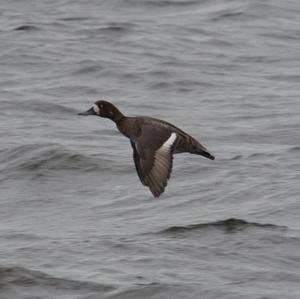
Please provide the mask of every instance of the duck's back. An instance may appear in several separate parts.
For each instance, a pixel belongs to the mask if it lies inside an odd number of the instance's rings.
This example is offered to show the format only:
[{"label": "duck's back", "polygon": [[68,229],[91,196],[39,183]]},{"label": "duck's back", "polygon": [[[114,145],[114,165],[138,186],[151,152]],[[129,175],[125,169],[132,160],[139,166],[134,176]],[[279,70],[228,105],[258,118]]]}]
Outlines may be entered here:
[{"label": "duck's back", "polygon": [[175,133],[179,135],[180,136],[190,137],[193,138],[191,136],[179,128],[172,124],[166,121],[151,117],[143,116],[141,117],[135,117],[137,121],[138,124],[141,124],[141,126],[149,126],[155,128],[156,130],[160,130],[163,132]]},{"label": "duck's back", "polygon": [[154,147],[157,139],[158,145],[163,139],[167,140],[172,133],[176,133],[176,141],[174,144],[172,152],[175,154],[177,153],[188,152],[195,154],[199,154],[204,156],[210,159],[215,159],[208,151],[205,147],[194,138],[185,132],[174,125],[166,121],[159,119],[151,117],[145,116],[139,116],[135,117],[127,117],[123,124],[118,125],[119,130],[127,137],[134,141],[143,137],[140,135],[147,135],[147,136],[153,144]]}]

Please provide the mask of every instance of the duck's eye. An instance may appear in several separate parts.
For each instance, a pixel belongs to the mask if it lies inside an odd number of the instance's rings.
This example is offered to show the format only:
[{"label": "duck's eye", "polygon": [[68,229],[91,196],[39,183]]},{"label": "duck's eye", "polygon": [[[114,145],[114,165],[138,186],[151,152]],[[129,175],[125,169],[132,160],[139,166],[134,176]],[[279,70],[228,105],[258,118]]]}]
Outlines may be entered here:
[{"label": "duck's eye", "polygon": [[100,109],[98,105],[94,104],[93,107],[94,112],[97,114],[101,113],[100,112]]}]

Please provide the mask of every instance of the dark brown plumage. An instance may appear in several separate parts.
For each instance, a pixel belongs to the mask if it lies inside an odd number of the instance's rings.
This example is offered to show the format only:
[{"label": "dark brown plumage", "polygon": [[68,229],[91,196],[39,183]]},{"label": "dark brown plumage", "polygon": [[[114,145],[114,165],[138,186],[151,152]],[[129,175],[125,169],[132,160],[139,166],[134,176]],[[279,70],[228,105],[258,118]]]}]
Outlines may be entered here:
[{"label": "dark brown plumage", "polygon": [[163,193],[172,170],[173,154],[185,152],[201,155],[214,161],[214,156],[209,153],[207,149],[192,137],[180,129],[165,121],[149,117],[128,117],[122,114],[114,105],[109,102],[100,100],[96,102],[88,111],[78,114],[81,115],[96,115],[110,119],[115,122],[120,132],[130,139],[131,145],[133,149],[133,156],[137,173],[143,185],[148,186],[150,190],[155,197],[159,197],[161,193]]}]

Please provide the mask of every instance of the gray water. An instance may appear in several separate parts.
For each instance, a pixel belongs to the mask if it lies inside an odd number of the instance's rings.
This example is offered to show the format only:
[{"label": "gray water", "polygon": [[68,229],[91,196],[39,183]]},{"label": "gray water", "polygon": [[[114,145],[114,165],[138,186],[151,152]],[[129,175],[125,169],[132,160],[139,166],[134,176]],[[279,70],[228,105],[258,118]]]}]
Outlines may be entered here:
[{"label": "gray water", "polygon": [[[300,1],[222,0],[134,0],[86,1],[64,0],[40,1],[1,0],[0,5],[0,117],[1,124],[0,171],[0,299],[64,298],[92,299],[101,298],[226,298],[230,299],[241,298],[300,298],[300,97]],[[109,99],[125,114],[158,117],[175,124],[202,142],[216,157],[215,162],[196,155],[183,154],[175,156],[173,172],[165,193],[157,200],[140,182],[135,170],[129,141],[117,131],[113,122],[97,117],[79,117],[76,113],[87,110],[98,99]]]}]

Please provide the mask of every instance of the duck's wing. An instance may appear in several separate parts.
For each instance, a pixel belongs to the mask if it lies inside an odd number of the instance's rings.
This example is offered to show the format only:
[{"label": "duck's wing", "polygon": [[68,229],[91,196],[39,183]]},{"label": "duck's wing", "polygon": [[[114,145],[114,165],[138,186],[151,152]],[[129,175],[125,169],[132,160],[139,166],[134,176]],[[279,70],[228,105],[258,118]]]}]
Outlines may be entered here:
[{"label": "duck's wing", "polygon": [[141,182],[142,182],[143,185],[147,186],[147,185],[143,177],[141,166],[140,157],[137,151],[135,144],[135,142],[131,141],[131,145],[133,149],[133,157],[135,165],[136,170]]},{"label": "duck's wing", "polygon": [[177,133],[149,126],[143,126],[141,136],[135,141],[130,141],[133,149],[133,156],[137,172],[140,179],[143,184],[148,187],[154,196],[157,197],[163,192],[166,186],[172,170],[173,155],[172,154],[177,137]]}]

